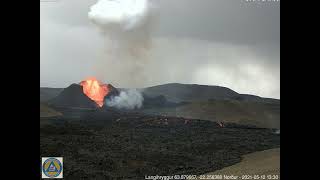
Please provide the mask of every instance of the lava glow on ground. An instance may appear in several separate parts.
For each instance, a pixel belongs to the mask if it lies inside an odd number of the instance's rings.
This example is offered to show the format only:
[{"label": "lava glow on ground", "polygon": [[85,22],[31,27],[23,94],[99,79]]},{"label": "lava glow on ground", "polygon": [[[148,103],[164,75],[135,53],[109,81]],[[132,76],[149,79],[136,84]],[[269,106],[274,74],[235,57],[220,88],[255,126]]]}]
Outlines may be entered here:
[{"label": "lava glow on ground", "polygon": [[108,86],[105,84],[100,83],[96,78],[92,77],[91,77],[79,83],[82,87],[83,85],[83,92],[92,100],[96,102],[99,107],[102,107],[104,103],[104,98],[109,92]]}]

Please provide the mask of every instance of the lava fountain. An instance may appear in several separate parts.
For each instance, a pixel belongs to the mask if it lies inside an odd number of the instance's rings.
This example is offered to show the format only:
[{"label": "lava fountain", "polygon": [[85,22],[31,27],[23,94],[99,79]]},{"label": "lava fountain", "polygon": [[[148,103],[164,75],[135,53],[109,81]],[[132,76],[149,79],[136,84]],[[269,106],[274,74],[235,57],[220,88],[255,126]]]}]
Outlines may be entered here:
[{"label": "lava fountain", "polygon": [[83,90],[84,94],[88,96],[91,100],[95,101],[98,106],[101,107],[103,106],[104,102],[104,98],[109,92],[108,86],[105,84],[100,83],[96,78],[92,77],[91,77],[79,83],[83,88]]}]

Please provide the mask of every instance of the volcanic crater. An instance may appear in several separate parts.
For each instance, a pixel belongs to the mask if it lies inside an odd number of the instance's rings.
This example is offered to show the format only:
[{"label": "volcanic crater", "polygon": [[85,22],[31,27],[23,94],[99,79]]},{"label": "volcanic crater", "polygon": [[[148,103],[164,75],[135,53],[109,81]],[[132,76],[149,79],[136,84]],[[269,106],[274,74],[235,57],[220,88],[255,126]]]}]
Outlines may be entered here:
[{"label": "volcanic crater", "polygon": [[[221,169],[239,162],[242,155],[257,151],[280,147],[280,135],[274,133],[275,129],[261,128],[224,122],[223,126],[217,122],[179,117],[158,115],[148,115],[138,110],[129,111],[97,106],[97,103],[84,94],[82,86],[78,84],[73,84],[66,88],[56,97],[49,101],[49,105],[61,113],[61,116],[40,118],[41,122],[50,122],[40,127],[40,149],[41,157],[51,156],[64,157],[64,176],[68,179],[142,179],[147,175],[158,175],[195,174],[199,175]],[[113,93],[108,95],[115,96],[120,92],[111,85]]]}]

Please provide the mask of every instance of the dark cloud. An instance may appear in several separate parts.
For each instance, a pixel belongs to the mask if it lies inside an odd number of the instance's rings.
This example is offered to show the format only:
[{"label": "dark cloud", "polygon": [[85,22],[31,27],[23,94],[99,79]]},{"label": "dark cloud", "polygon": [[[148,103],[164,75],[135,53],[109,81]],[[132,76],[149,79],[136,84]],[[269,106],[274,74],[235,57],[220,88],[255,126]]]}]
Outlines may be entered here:
[{"label": "dark cloud", "polygon": [[181,36],[191,36],[207,40],[235,42],[236,43],[278,43],[280,35],[280,3],[251,3],[244,0],[203,0],[199,1],[191,0],[160,0],[155,2],[160,10],[161,17],[161,26],[158,30],[158,34]]}]

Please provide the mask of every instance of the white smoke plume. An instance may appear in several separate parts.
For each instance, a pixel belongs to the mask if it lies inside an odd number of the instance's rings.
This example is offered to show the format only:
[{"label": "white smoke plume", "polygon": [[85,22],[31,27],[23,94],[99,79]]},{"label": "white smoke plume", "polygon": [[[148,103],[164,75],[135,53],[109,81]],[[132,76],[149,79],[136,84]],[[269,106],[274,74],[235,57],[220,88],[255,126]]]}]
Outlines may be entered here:
[{"label": "white smoke plume", "polygon": [[127,109],[129,110],[141,108],[144,99],[143,98],[142,93],[135,89],[128,89],[130,90],[125,90],[121,91],[119,95],[111,98],[106,104],[110,107],[114,107],[120,109]]},{"label": "white smoke plume", "polygon": [[147,0],[100,0],[91,7],[87,17],[96,25],[97,25],[102,32],[105,44],[105,48],[102,60],[97,66],[98,77],[104,79],[104,78],[108,79],[108,72],[105,68],[113,68],[119,75],[130,76],[133,84],[141,84],[147,76],[145,74],[144,69],[146,65],[148,57],[146,57],[151,46],[151,40],[150,31],[153,19],[151,3]]},{"label": "white smoke plume", "polygon": [[100,0],[92,6],[88,15],[89,19],[90,19],[95,23],[100,26],[104,28],[109,28],[114,29],[112,28],[118,27],[125,31],[131,30],[137,28],[145,23],[148,16],[150,3],[146,0]]}]

